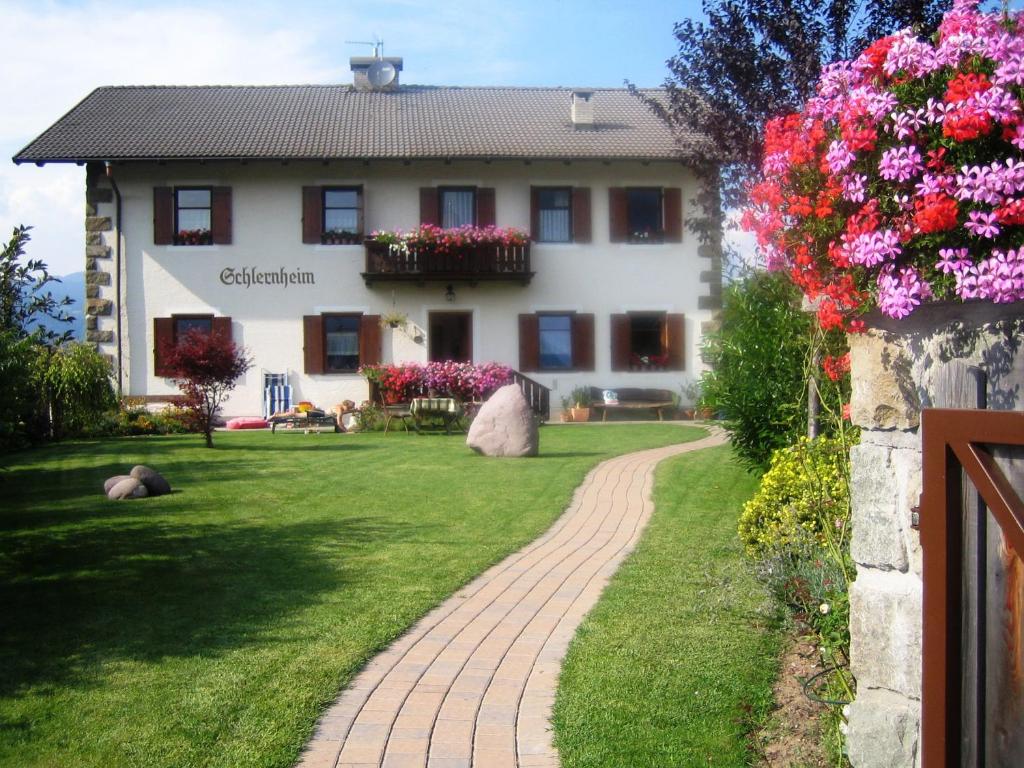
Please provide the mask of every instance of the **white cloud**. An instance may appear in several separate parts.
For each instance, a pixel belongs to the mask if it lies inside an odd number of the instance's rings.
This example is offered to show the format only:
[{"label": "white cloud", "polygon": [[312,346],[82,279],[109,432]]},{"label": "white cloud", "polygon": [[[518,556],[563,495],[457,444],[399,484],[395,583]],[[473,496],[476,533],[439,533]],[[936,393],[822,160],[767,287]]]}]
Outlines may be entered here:
[{"label": "white cloud", "polygon": [[[303,30],[316,29],[295,17],[291,26],[276,26],[274,16],[257,7],[245,12],[185,5],[147,8],[128,3],[90,2],[69,6],[56,2],[2,2],[6,30],[4,58],[0,64],[0,103],[17,106],[0,111],[0,154],[12,156],[98,85],[124,84],[271,83],[320,82],[339,79],[337,69],[317,53],[315,38]],[[5,237],[16,224],[34,225],[30,256],[46,261],[57,274],[83,269],[84,170],[76,166],[14,167],[3,160],[0,165],[0,235]]]}]

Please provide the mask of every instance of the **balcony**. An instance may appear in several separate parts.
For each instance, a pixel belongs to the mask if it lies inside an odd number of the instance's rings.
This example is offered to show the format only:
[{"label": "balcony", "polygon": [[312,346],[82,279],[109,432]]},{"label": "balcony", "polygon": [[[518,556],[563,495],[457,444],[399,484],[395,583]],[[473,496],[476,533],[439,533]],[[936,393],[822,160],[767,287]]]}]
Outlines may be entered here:
[{"label": "balcony", "polygon": [[442,251],[435,248],[421,248],[367,241],[365,245],[366,263],[362,276],[368,287],[375,282],[399,282],[456,281],[469,283],[503,281],[528,285],[534,274],[530,268],[530,245],[478,245],[462,246]]}]

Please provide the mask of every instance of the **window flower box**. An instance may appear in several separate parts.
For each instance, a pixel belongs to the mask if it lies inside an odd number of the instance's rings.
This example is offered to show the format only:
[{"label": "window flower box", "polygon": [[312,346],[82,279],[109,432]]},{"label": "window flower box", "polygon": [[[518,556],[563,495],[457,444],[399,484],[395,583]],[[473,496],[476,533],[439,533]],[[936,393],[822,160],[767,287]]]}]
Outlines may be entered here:
[{"label": "window flower box", "polygon": [[193,229],[191,230],[180,230],[174,237],[174,245],[197,246],[213,245],[211,229]]}]

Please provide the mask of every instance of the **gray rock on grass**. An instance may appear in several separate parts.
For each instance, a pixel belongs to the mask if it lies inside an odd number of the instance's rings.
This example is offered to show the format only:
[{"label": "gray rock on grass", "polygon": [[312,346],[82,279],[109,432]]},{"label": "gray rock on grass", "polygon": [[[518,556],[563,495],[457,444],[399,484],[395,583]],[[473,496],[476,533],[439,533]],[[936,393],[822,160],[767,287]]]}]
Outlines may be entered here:
[{"label": "gray rock on grass", "polygon": [[539,448],[539,430],[537,421],[518,385],[511,384],[498,389],[480,409],[470,428],[467,438],[467,445],[474,450],[487,456],[504,457],[536,456]]},{"label": "gray rock on grass", "polygon": [[109,494],[110,490],[116,485],[123,480],[130,479],[130,475],[118,475],[108,478],[104,483],[103,489],[105,494]]},{"label": "gray rock on grass", "polygon": [[150,496],[158,496],[171,493],[171,487],[168,481],[158,472],[144,465],[137,465],[130,471],[130,476],[140,481],[146,488]]},{"label": "gray rock on grass", "polygon": [[145,497],[149,495],[146,487],[137,478],[129,477],[115,484],[108,492],[107,495],[110,500],[117,500],[141,498]]}]

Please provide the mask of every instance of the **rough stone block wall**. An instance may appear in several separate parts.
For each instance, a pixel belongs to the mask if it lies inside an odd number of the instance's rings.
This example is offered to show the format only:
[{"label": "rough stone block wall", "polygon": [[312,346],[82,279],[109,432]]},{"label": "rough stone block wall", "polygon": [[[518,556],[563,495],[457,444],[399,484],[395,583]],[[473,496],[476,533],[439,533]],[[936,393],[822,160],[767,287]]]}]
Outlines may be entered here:
[{"label": "rough stone block wall", "polygon": [[86,180],[85,233],[85,310],[86,318],[85,341],[92,344],[112,362],[116,359],[116,317],[114,313],[118,311],[114,285],[113,239],[118,236],[112,222],[113,202],[113,190],[103,182],[104,169],[99,163],[92,163],[87,166]]},{"label": "rough stone block wall", "polygon": [[926,306],[902,322],[874,318],[868,333],[851,336],[852,391],[851,420],[862,429],[861,443],[851,451],[851,490],[853,518],[852,556],[857,566],[857,578],[850,591],[851,625],[851,668],[857,680],[857,697],[849,709],[847,742],[851,763],[857,768],[916,768],[920,760],[922,601],[922,555],[919,537],[911,522],[922,490],[920,416],[922,407],[968,407],[968,403],[943,401],[941,382],[955,369],[974,365],[989,374],[989,399],[1003,408],[1021,409],[1024,354],[1018,353],[1024,324],[1020,307],[980,305]]}]

